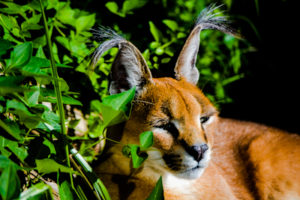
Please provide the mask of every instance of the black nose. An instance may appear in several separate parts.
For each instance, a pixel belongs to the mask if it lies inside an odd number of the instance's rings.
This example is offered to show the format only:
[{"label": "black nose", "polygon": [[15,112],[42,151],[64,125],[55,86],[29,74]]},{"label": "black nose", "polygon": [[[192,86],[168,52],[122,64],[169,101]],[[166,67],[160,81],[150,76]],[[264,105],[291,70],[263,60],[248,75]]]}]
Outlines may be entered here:
[{"label": "black nose", "polygon": [[208,149],[208,148],[207,144],[201,144],[203,145],[198,145],[192,146],[189,152],[188,153],[192,156],[193,156],[194,159],[199,162],[203,157],[203,155]]}]

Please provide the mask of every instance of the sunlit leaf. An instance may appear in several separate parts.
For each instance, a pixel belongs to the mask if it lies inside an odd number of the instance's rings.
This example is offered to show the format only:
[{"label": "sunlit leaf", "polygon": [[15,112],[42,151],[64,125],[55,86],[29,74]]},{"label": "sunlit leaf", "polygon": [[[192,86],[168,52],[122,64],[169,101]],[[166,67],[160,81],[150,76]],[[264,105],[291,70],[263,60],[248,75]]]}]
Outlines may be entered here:
[{"label": "sunlit leaf", "polygon": [[26,42],[24,43],[19,45],[14,48],[12,54],[12,61],[11,66],[14,67],[19,67],[23,66],[29,62],[31,58],[32,52],[32,43],[30,42]]},{"label": "sunlit leaf", "polygon": [[103,99],[103,104],[109,106],[110,106],[116,110],[118,110],[122,111],[128,116],[129,116],[131,107],[131,104],[130,104],[134,97],[135,93],[135,87],[127,91],[121,93],[108,96],[104,98]]},{"label": "sunlit leaf", "polygon": [[70,200],[74,199],[73,196],[71,187],[69,183],[67,182],[69,181],[63,181],[62,184],[59,185],[59,189],[60,199],[63,200]]},{"label": "sunlit leaf", "polygon": [[58,163],[55,161],[51,159],[45,158],[47,159],[42,159],[40,160],[36,159],[36,169],[37,169],[39,173],[44,173],[46,174],[56,172],[58,171],[66,173],[75,173],[75,171],[74,171],[70,168]]},{"label": "sunlit leaf", "polygon": [[125,17],[125,15],[121,13],[119,13],[119,8],[117,3],[112,1],[108,2],[105,4],[105,6],[108,10],[114,14],[118,15],[122,17]]},{"label": "sunlit leaf", "polygon": [[163,186],[162,177],[160,177],[156,184],[155,188],[153,190],[147,199],[148,200],[162,200],[164,199],[164,195]]},{"label": "sunlit leaf", "polygon": [[58,11],[57,9],[56,18],[59,20],[64,24],[68,24],[72,26],[75,26],[75,22],[76,18],[75,20],[76,11],[71,8],[69,3],[63,2],[65,3],[60,3],[61,5],[61,7]]},{"label": "sunlit leaf", "polygon": [[75,20],[77,21],[75,23],[76,27],[75,25],[76,29],[76,32],[77,34],[83,32],[81,31],[86,31],[93,27],[93,26],[95,23],[95,14],[90,14],[92,15],[82,16]]},{"label": "sunlit leaf", "polygon": [[18,176],[17,173],[17,169],[16,165],[12,164],[12,162],[10,162],[6,168],[2,171],[0,178],[0,194],[3,200],[4,199],[14,199],[18,197],[20,193],[21,187],[20,181]]},{"label": "sunlit leaf", "polygon": [[12,152],[22,161],[24,161],[24,160],[28,155],[27,151],[24,147],[20,146],[20,148],[18,142],[7,139],[1,136],[0,137],[0,150],[4,148],[7,148]]},{"label": "sunlit leaf", "polygon": [[77,151],[76,149],[71,149],[71,152],[74,157],[74,158],[79,165],[83,168],[83,170],[89,181],[93,186],[99,199],[108,200],[110,200],[111,199],[109,194],[108,191],[105,186],[99,178],[93,171],[92,168],[85,160]]},{"label": "sunlit leaf", "polygon": [[[55,91],[54,90],[46,89],[41,89],[40,92],[39,101],[51,102],[52,103],[57,103]],[[81,105],[83,104],[79,101],[69,96],[64,95],[63,97],[62,95],[62,100],[64,104],[77,105]]]},{"label": "sunlit leaf", "polygon": [[41,119],[42,118],[38,115],[30,112],[26,106],[22,103],[15,100],[9,100],[6,105],[8,112],[10,112],[19,116],[20,120],[29,128],[34,128],[40,123]]},{"label": "sunlit leaf", "polygon": [[16,122],[13,121],[8,119],[4,119],[3,122],[0,118],[0,127],[2,127],[2,129],[3,129],[9,134],[16,139],[21,141],[23,140],[23,136],[21,134],[22,132],[19,126]]},{"label": "sunlit leaf", "polygon": [[167,19],[166,19],[162,21],[165,25],[173,31],[176,31],[178,29],[178,25],[176,21],[171,20]]},{"label": "sunlit leaf", "polygon": [[51,193],[51,188],[49,185],[45,185],[47,184],[41,182],[41,183],[36,184],[32,186],[28,189],[21,193],[20,198],[20,200],[53,200],[52,191]]},{"label": "sunlit leaf", "polygon": [[43,144],[49,148],[51,154],[56,155],[56,150],[54,144],[48,140],[49,139],[44,138]]},{"label": "sunlit leaf", "polygon": [[149,21],[150,31],[155,40],[155,41],[159,42],[160,41],[162,36],[160,35],[162,35],[160,31],[155,25],[152,21]]},{"label": "sunlit leaf", "polygon": [[144,6],[148,1],[146,0],[125,0],[122,7],[122,11],[123,13],[127,13],[133,10]]},{"label": "sunlit leaf", "polygon": [[32,89],[36,89],[31,91],[25,92],[25,99],[27,102],[29,106],[36,105],[38,102],[39,97],[40,93],[39,87],[32,87]]},{"label": "sunlit leaf", "polygon": [[142,133],[141,133],[139,137],[140,141],[140,145],[142,149],[143,150],[147,149],[152,146],[154,141],[153,139],[153,135],[152,131],[147,131]]},{"label": "sunlit leaf", "polygon": [[18,14],[23,13],[30,8],[26,5],[19,5],[15,3],[11,2],[7,2],[3,1],[1,3],[7,6],[8,7],[2,8],[0,10],[1,12],[9,14]]}]

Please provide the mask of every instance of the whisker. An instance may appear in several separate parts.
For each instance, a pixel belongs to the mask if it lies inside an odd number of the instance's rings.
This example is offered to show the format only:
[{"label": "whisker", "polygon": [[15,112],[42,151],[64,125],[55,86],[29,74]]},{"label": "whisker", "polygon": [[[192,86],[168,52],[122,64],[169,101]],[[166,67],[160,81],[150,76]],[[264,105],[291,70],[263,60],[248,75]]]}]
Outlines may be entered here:
[{"label": "whisker", "polygon": [[147,104],[156,105],[153,103],[148,101],[140,100],[134,100],[131,102],[135,103],[135,102],[139,103],[143,103]]}]

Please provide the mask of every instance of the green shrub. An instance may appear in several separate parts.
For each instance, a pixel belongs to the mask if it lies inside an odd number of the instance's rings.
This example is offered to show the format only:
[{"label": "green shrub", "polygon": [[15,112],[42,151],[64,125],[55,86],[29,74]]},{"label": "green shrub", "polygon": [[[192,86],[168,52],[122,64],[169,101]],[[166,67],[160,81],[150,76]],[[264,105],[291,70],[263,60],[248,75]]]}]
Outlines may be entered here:
[{"label": "green shrub", "polygon": [[[107,96],[108,76],[111,64],[117,52],[116,48],[111,49],[100,60],[94,68],[89,65],[91,56],[97,44],[90,30],[100,24],[108,24],[118,32],[134,43],[141,49],[149,67],[155,71],[164,71],[163,67],[172,65],[190,30],[197,15],[210,1],[188,0],[169,1],[125,0],[121,2],[74,1],[44,0],[43,5],[47,18],[44,18],[39,1],[35,0],[17,3],[11,0],[0,1],[0,166],[0,194],[3,199],[26,199],[34,197],[38,199],[52,199],[52,192],[48,185],[50,179],[57,184],[62,199],[85,199],[89,198],[110,199],[103,184],[92,171],[86,160],[91,162],[98,158],[94,148],[98,143],[106,141],[106,127],[128,119],[134,90],[113,96]],[[200,88],[203,88],[209,98],[218,105],[230,102],[231,98],[227,94],[227,85],[243,77],[241,62],[243,54],[248,48],[248,44],[232,37],[213,31],[203,31],[198,63],[201,76]],[[138,153],[152,146],[150,131],[141,134],[140,145],[124,144],[123,154],[132,158],[134,167],[139,167],[148,156]],[[140,14],[154,8],[160,11],[156,18],[152,16],[144,16]],[[80,120],[86,121],[88,130],[77,131]],[[155,193],[162,193],[161,180],[151,196],[160,196]],[[81,119],[74,116],[75,109],[79,110],[82,115]],[[96,4],[103,12],[98,12],[92,4]],[[90,187],[90,192],[83,192],[83,188]],[[231,1],[226,0],[226,5],[230,7]],[[124,22],[135,26],[124,26]],[[48,31],[43,30],[47,25]],[[77,147],[78,153],[73,147]]]}]

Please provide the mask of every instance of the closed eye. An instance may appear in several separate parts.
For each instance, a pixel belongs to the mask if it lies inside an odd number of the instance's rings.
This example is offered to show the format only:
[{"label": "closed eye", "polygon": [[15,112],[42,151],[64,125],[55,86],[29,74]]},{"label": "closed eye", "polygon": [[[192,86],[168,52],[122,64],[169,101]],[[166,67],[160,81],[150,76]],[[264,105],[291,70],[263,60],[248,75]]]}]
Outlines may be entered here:
[{"label": "closed eye", "polygon": [[200,118],[200,120],[201,124],[205,124],[210,118],[210,116],[204,116]]},{"label": "closed eye", "polygon": [[167,123],[155,126],[154,127],[163,129],[167,131],[175,138],[177,138],[179,135],[178,129],[176,127],[172,122],[169,122]]}]

